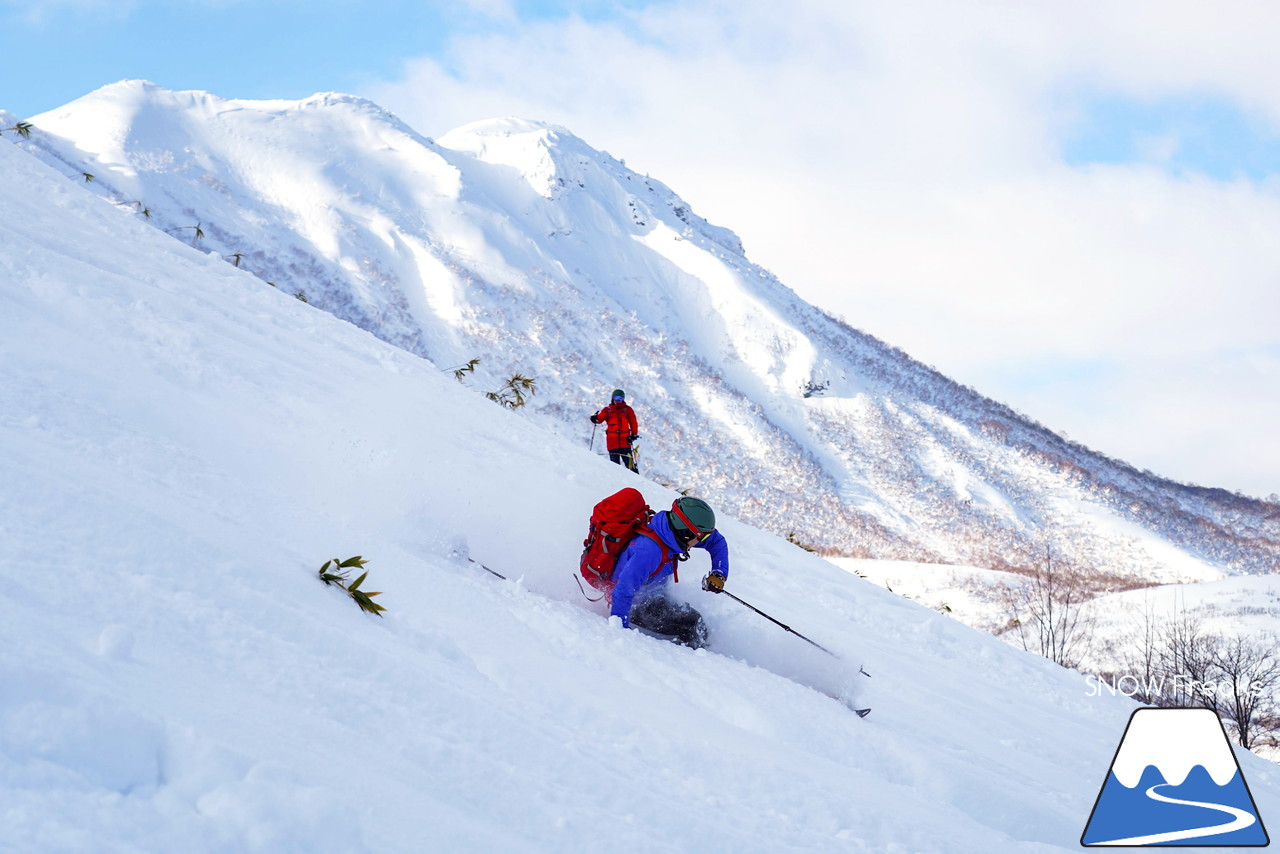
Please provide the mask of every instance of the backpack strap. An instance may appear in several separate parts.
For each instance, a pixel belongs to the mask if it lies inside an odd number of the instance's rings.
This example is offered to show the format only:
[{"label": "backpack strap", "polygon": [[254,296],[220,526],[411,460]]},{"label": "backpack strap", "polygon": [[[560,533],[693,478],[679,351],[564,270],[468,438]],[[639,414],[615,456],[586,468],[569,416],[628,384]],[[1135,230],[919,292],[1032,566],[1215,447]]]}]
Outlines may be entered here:
[{"label": "backpack strap", "polygon": [[678,562],[688,558],[688,552],[677,553],[673,561],[671,557],[673,551],[652,528],[644,527],[637,534],[646,536],[658,544],[661,550],[661,559],[658,566],[646,580],[650,580],[659,574],[670,559],[673,566],[673,575],[675,582],[679,583],[678,572]]}]

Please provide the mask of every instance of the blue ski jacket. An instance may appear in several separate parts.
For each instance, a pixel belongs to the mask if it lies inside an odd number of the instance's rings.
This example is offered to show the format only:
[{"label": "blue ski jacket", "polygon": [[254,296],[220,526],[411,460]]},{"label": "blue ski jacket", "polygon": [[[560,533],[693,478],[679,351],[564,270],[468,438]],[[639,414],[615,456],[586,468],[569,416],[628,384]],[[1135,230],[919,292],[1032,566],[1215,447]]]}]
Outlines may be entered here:
[{"label": "blue ski jacket", "polygon": [[[612,592],[611,614],[620,617],[624,626],[629,627],[629,614],[638,595],[642,598],[654,592],[675,572],[678,557],[683,551],[669,523],[669,511],[659,511],[650,521],[647,528],[653,531],[668,548],[667,559],[663,561],[663,550],[652,538],[643,534],[637,535],[619,557],[613,575],[616,584]],[[721,574],[727,578],[729,570],[728,542],[718,531],[714,532],[695,547],[709,551],[712,560],[711,572]]]}]

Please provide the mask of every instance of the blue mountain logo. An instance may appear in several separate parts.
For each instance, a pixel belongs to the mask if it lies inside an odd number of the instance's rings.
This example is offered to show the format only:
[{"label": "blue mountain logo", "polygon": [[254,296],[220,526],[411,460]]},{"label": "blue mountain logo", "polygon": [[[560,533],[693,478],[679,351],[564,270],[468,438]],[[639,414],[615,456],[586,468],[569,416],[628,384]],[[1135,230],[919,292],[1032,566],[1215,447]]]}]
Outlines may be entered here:
[{"label": "blue mountain logo", "polygon": [[1265,847],[1270,842],[1218,714],[1208,709],[1147,709],[1133,712],[1080,842],[1084,846],[1214,846]]}]

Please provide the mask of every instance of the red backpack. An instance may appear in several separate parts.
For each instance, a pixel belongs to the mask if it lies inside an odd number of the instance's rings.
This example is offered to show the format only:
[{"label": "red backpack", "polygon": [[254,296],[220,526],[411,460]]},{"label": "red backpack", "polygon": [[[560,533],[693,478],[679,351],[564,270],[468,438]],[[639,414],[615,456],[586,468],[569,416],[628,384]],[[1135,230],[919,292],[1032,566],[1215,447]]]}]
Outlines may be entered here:
[{"label": "red backpack", "polygon": [[642,494],[636,489],[628,487],[602,500],[593,507],[588,536],[585,540],[580,565],[580,573],[593,587],[605,591],[611,590],[614,584],[612,575],[617,559],[637,533],[643,529],[653,515]]}]

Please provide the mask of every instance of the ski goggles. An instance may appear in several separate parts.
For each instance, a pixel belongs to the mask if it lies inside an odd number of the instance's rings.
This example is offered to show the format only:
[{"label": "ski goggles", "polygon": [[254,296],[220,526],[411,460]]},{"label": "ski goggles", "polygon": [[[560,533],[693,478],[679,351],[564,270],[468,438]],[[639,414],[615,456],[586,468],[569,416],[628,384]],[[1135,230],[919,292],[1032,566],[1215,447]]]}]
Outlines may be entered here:
[{"label": "ski goggles", "polygon": [[680,522],[683,524],[686,530],[682,532],[678,530],[676,533],[679,538],[693,544],[700,543],[714,533],[714,528],[709,531],[703,532],[694,524],[689,519],[678,507],[673,507],[672,511]]}]

